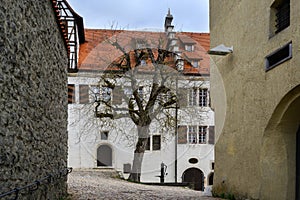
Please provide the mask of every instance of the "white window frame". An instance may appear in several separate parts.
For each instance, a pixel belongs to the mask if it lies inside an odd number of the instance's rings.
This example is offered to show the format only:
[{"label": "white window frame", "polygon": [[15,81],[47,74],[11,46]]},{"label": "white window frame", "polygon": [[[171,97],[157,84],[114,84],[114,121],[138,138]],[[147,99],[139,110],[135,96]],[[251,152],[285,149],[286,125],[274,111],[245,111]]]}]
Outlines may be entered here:
[{"label": "white window frame", "polygon": [[187,136],[187,143],[190,144],[207,144],[208,142],[208,130],[209,130],[208,126],[198,126],[192,125],[194,126],[188,126],[187,131],[188,131]]},{"label": "white window frame", "polygon": [[199,144],[207,144],[207,139],[208,127],[206,126],[199,126],[198,129],[198,135],[199,139],[198,137],[199,141],[198,139]]},{"label": "white window frame", "polygon": [[188,104],[190,107],[195,106],[204,107],[208,107],[209,105],[209,95],[208,88],[192,88],[189,90],[188,99]]},{"label": "white window frame", "polygon": [[193,52],[194,50],[194,45],[190,44],[186,44],[185,46],[185,50],[189,52]]}]

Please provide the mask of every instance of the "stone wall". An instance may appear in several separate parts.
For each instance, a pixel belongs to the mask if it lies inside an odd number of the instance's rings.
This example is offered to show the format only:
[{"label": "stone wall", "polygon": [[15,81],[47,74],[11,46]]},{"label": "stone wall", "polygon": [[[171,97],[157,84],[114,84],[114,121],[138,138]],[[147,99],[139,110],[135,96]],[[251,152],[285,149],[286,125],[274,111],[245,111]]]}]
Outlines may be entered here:
[{"label": "stone wall", "polygon": [[[47,0],[2,0],[0,6],[0,104],[0,194],[31,183],[45,176],[49,173],[57,173],[67,167],[67,96],[66,92],[67,78],[67,52],[57,24],[51,2]],[[19,193],[20,199],[58,199],[67,193],[66,178],[54,179],[58,180],[49,184],[41,185],[38,190],[29,192],[25,190]]]}]

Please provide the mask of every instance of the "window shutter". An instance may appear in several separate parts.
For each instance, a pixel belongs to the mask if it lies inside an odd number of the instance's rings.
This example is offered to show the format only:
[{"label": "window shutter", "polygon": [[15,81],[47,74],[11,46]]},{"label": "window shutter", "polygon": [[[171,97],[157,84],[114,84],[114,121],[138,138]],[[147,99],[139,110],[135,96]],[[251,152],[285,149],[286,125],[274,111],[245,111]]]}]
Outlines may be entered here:
[{"label": "window shutter", "polygon": [[178,96],[179,106],[180,108],[188,106],[187,105],[187,95],[188,89],[184,88],[180,88],[178,92]]},{"label": "window shutter", "polygon": [[112,101],[113,105],[118,105],[122,104],[122,94],[123,94],[120,86],[116,86],[113,90],[113,99]]},{"label": "window shutter", "polygon": [[70,104],[75,103],[75,85],[73,84],[69,84],[68,87],[68,103]]},{"label": "window shutter", "polygon": [[187,142],[187,126],[178,126],[178,144],[186,144]]},{"label": "window shutter", "polygon": [[211,144],[215,144],[215,127],[214,126],[210,126],[209,129],[209,138],[208,143]]},{"label": "window shutter", "polygon": [[87,85],[79,85],[79,94],[80,94],[79,98],[79,102],[82,104],[89,103],[89,86]]}]

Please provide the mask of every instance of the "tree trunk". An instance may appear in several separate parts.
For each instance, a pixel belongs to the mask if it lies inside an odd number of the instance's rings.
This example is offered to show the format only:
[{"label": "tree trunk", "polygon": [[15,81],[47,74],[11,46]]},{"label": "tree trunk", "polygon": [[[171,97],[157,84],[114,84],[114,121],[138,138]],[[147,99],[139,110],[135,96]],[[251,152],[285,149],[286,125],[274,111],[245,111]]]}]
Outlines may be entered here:
[{"label": "tree trunk", "polygon": [[134,158],[131,172],[129,177],[128,180],[136,182],[140,182],[141,170],[144,153],[146,148],[149,136],[149,126],[138,126],[138,139],[134,153]]}]

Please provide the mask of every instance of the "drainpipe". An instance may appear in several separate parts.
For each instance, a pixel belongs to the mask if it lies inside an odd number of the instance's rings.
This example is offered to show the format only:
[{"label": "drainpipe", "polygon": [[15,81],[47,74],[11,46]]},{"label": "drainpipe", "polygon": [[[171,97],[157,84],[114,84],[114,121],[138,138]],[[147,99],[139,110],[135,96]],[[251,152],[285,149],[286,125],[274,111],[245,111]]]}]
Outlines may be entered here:
[{"label": "drainpipe", "polygon": [[178,157],[177,153],[177,149],[178,135],[178,76],[176,79],[176,96],[177,98],[175,110],[175,183],[177,183],[177,167],[178,169],[177,162],[177,157]]}]

